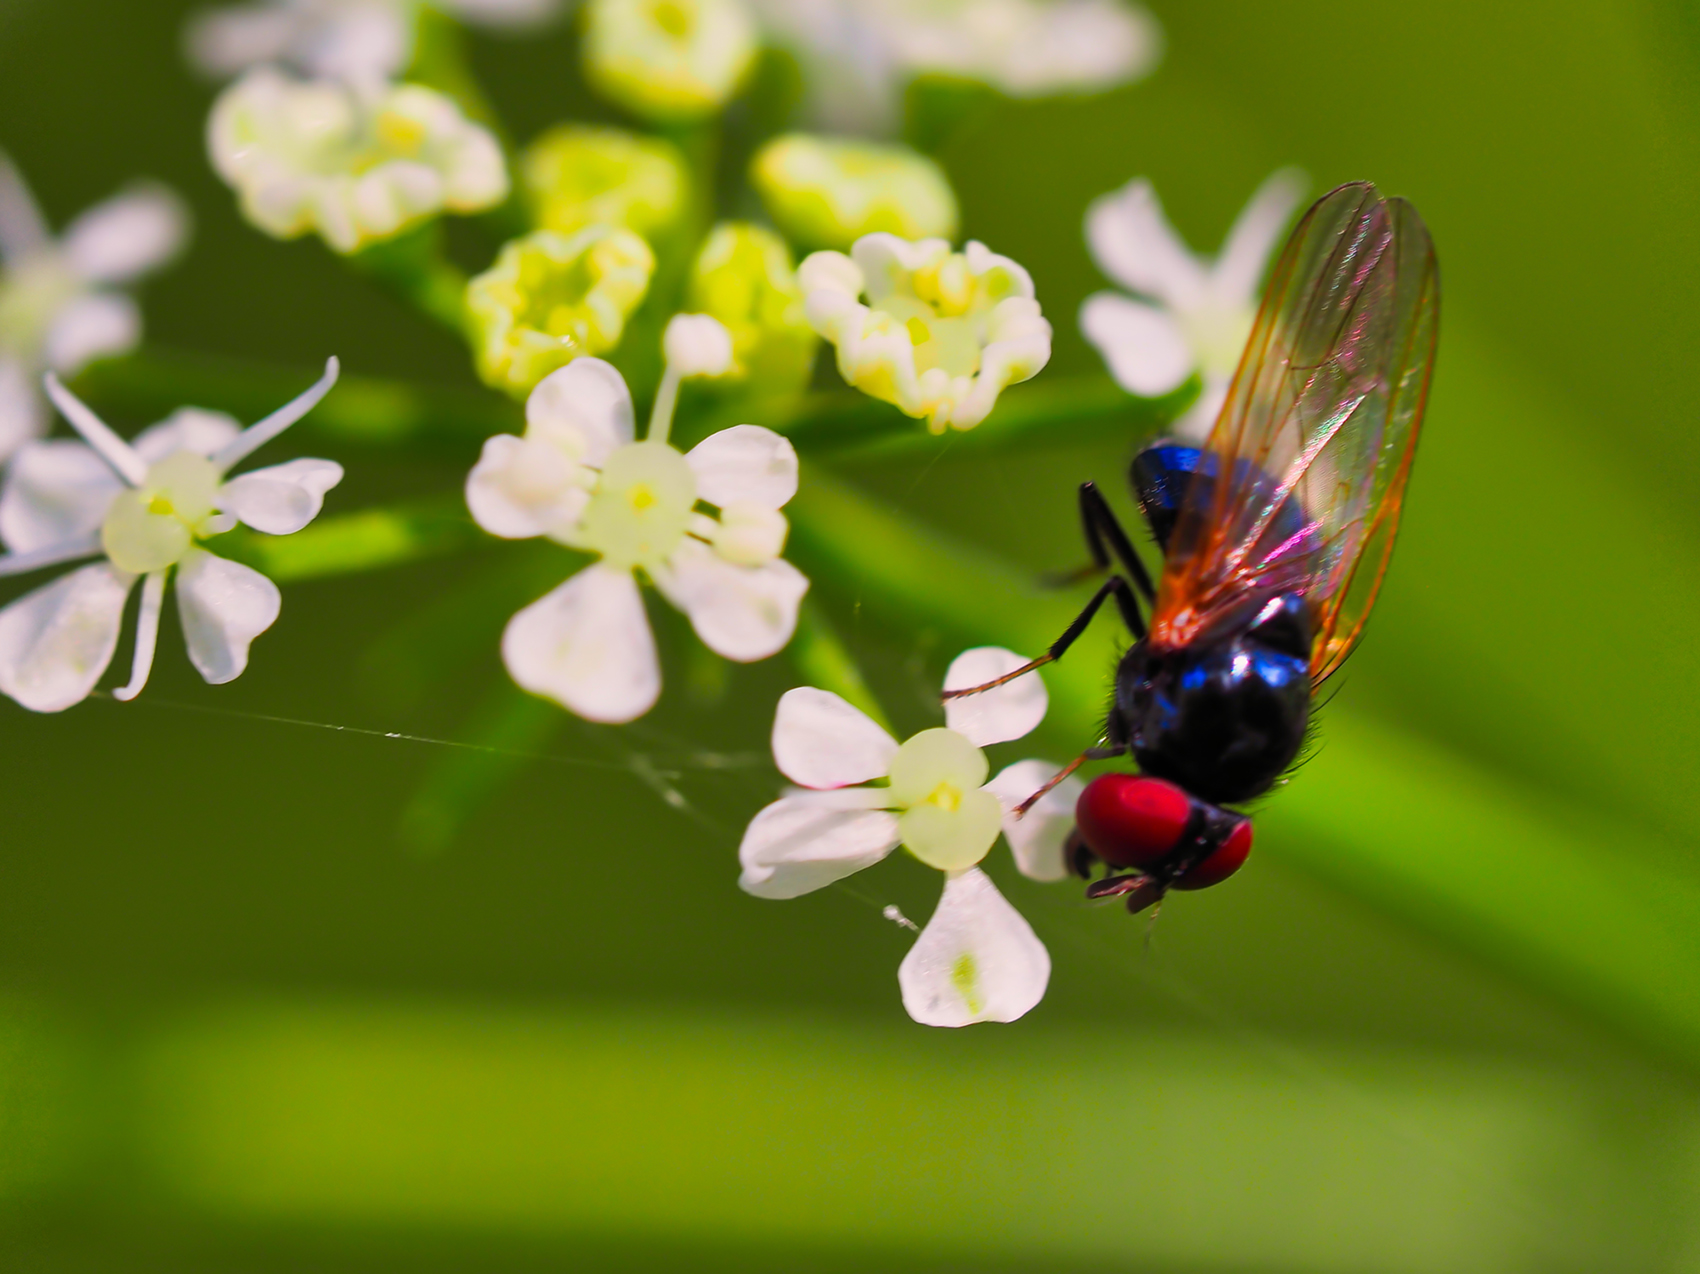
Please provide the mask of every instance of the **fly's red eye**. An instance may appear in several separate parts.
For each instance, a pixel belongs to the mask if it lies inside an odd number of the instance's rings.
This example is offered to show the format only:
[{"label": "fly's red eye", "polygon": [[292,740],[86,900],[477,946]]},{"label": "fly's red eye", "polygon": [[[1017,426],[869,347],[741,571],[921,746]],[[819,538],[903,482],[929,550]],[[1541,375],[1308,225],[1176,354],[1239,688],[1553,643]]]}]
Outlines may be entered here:
[{"label": "fly's red eye", "polygon": [[1252,824],[1248,818],[1238,825],[1224,843],[1173,882],[1172,887],[1181,890],[1201,889],[1220,883],[1239,870],[1248,857],[1252,843]]},{"label": "fly's red eye", "polygon": [[1176,848],[1191,816],[1192,800],[1179,787],[1160,779],[1112,772],[1093,778],[1079,798],[1076,811],[1077,828],[1089,847],[1106,863],[1122,867],[1140,867],[1154,864]]}]

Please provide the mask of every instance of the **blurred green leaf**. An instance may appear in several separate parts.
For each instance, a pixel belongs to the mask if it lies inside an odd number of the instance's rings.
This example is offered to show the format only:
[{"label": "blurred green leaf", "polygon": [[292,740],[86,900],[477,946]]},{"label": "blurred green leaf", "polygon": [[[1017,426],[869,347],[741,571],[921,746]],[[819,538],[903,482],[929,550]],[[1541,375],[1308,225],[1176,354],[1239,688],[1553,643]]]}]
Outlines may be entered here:
[{"label": "blurred green leaf", "polygon": [[[297,371],[248,360],[149,348],[135,355],[93,363],[73,381],[76,392],[113,422],[161,419],[180,406],[191,405],[228,412],[246,423],[263,417],[315,382],[320,371]],[[522,408],[500,396],[473,389],[362,376],[345,371],[327,397],[292,429],[290,437],[310,433],[328,440],[373,445],[449,441],[465,449],[490,433],[523,431]]]},{"label": "blurred green leaf", "polygon": [[491,542],[472,521],[458,501],[432,500],[415,505],[372,509],[318,519],[303,530],[287,536],[270,536],[241,527],[210,542],[219,554],[246,563],[279,582],[303,580],[383,569]]}]

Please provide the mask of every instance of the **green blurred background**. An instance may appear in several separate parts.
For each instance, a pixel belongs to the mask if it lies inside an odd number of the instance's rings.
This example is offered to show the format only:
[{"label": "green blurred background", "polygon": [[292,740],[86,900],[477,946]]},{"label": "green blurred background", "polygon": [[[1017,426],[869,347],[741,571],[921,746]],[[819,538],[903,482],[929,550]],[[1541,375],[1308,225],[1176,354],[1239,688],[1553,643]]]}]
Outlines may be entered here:
[{"label": "green blurred background", "polygon": [[[284,615],[239,683],[210,689],[193,677],[170,628],[147,696],[43,718],[0,704],[0,1262],[24,1271],[613,1270],[1700,1271],[1700,800],[1694,623],[1700,616],[1700,442],[1690,399],[1700,288],[1700,18],[1685,4],[1153,3],[1170,50],[1149,81],[1097,98],[997,107],[954,136],[941,154],[965,206],[964,231],[1029,266],[1059,338],[1045,380],[1098,369],[1072,318],[1098,278],[1079,234],[1088,199],[1145,173],[1192,244],[1212,250],[1256,182],[1282,163],[1303,165],[1317,189],[1362,176],[1413,199],[1432,227],[1446,279],[1440,367],[1402,540],[1376,621],[1324,717],[1321,752],[1261,815],[1258,854],[1227,887],[1171,900],[1156,927],[1018,878],[1000,849],[989,866],[1054,954],[1050,995],[1019,1025],[928,1031],[903,1016],[893,975],[911,937],[879,916],[888,901],[926,916],[937,877],[898,857],[849,884],[779,907],[736,890],[739,827],[778,784],[762,757],[774,697],[798,677],[783,659],[737,669],[695,658],[658,608],[671,690],[656,715],[622,730],[525,715],[506,691],[494,644],[505,616],[558,566],[485,550],[390,571],[287,586]],[[244,225],[202,156],[209,97],[177,53],[183,5],[141,0],[0,0],[0,135],[57,225],[137,173],[163,177],[191,198],[199,223],[191,255],[146,292],[150,344],[309,368],[334,351],[351,372],[472,386],[462,349],[305,242],[278,246]],[[1137,437],[1072,441],[1064,429],[1043,449],[862,462],[839,472],[881,503],[1034,574],[1078,559],[1072,486],[1087,477],[1114,489]],[[851,576],[825,602],[903,729],[920,728],[957,636],[861,597]],[[584,106],[562,87],[573,41],[561,31],[523,43],[477,38],[477,68],[520,139]],[[476,444],[410,457],[313,441],[351,469],[329,511],[457,488]],[[503,775],[389,733],[498,740],[551,758]],[[1046,754],[1066,757],[1095,723],[1065,709],[1046,723]]]}]

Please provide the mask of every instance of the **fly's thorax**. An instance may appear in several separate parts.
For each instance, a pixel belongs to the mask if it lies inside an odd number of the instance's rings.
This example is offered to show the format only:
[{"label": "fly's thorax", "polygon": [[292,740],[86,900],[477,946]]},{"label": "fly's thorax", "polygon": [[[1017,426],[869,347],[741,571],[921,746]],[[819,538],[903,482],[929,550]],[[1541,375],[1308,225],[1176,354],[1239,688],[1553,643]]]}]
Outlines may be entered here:
[{"label": "fly's thorax", "polygon": [[1219,803],[1246,800],[1267,790],[1300,753],[1309,719],[1311,688],[1309,669],[1310,616],[1302,598],[1290,594],[1261,599],[1232,634],[1174,649],[1153,649],[1149,642],[1136,643],[1123,658],[1117,672],[1116,709],[1127,728],[1131,750],[1143,772],[1171,780],[1204,800]]},{"label": "fly's thorax", "polygon": [[226,528],[217,522],[221,474],[211,460],[192,452],[178,451],[151,465],[141,486],[120,492],[113,500],[101,525],[101,545],[114,566],[136,575],[165,569],[179,561],[197,538]]},{"label": "fly's thorax", "polygon": [[611,566],[653,568],[666,560],[678,548],[688,528],[696,498],[696,478],[682,454],[665,443],[648,441],[629,444],[614,451],[605,463],[595,491],[585,509],[577,542],[583,547],[601,554]]}]

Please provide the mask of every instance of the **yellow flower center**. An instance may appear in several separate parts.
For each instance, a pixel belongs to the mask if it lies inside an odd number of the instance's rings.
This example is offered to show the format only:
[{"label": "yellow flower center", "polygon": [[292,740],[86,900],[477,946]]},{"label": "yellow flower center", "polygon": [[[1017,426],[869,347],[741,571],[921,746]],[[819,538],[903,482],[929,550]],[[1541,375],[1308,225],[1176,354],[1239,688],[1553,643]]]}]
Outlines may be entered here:
[{"label": "yellow flower center", "polygon": [[963,794],[961,788],[947,781],[941,781],[926,798],[926,802],[947,812],[954,813],[960,808]]},{"label": "yellow flower center", "polygon": [[663,33],[676,40],[684,40],[690,36],[694,23],[694,15],[686,6],[673,0],[662,0],[651,8],[651,17],[655,24]]}]

